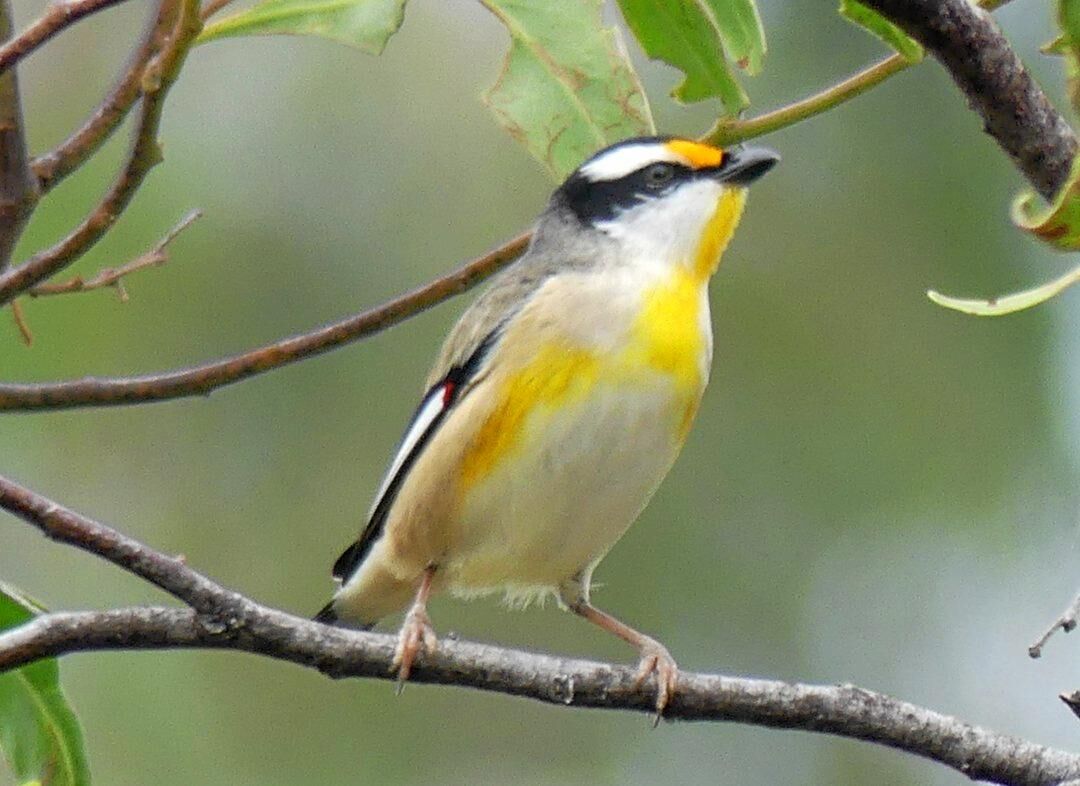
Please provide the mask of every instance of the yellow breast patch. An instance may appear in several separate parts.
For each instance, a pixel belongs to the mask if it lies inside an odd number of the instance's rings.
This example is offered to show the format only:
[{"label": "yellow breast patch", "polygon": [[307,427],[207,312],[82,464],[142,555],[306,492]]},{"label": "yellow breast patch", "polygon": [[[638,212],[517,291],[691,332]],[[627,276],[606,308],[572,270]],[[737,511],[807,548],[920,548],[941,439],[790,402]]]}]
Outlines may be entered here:
[{"label": "yellow breast patch", "polygon": [[716,271],[720,258],[730,241],[741,218],[746,202],[747,191],[743,188],[729,188],[724,191],[719,200],[712,216],[707,223],[692,260],[692,269],[699,278],[707,279]]},{"label": "yellow breast patch", "polygon": [[673,382],[673,440],[680,445],[687,435],[704,389],[703,363],[708,341],[703,316],[705,289],[737,225],[745,203],[744,189],[729,189],[721,197],[690,259],[672,265],[672,276],[643,293],[642,306],[629,329],[625,347],[605,357],[586,349],[555,343],[546,346],[527,363],[504,379],[494,393],[498,401],[467,445],[463,455],[460,478],[462,489],[468,489],[488,476],[500,462],[518,448],[529,416],[542,411],[552,412],[586,398],[600,382],[628,387],[666,376]]},{"label": "yellow breast patch", "polygon": [[498,392],[499,402],[489,415],[466,449],[461,470],[461,482],[467,489],[489,474],[500,459],[516,446],[528,416],[539,407],[556,408],[585,397],[598,382],[600,363],[592,352],[549,344],[532,361],[509,377]]}]

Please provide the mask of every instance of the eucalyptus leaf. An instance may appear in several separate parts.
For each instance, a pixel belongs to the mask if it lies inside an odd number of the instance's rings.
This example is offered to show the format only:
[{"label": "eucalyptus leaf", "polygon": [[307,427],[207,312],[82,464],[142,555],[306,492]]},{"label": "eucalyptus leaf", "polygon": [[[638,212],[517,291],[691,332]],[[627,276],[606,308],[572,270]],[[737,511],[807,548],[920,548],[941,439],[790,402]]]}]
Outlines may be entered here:
[{"label": "eucalyptus leaf", "polygon": [[[91,783],[81,727],[75,714],[65,697],[59,682],[59,667],[56,659],[49,658],[0,674],[0,747],[19,783],[25,786],[36,783],[46,786],[86,786]],[[13,628],[31,619],[43,609],[18,591],[0,582],[0,630]]]},{"label": "eucalyptus leaf", "polygon": [[1080,158],[1073,162],[1068,179],[1049,206],[1044,206],[1040,197],[1030,190],[1021,193],[1014,202],[1012,208],[1012,219],[1016,225],[1059,250],[1072,251],[1080,250]]},{"label": "eucalyptus leaf", "polygon": [[661,60],[681,70],[686,78],[671,93],[680,102],[692,102],[719,97],[728,115],[735,115],[747,106],[748,100],[733,71],[733,63],[752,74],[759,72],[766,47],[763,29],[753,0],[618,0],[626,22],[649,57]]},{"label": "eucalyptus leaf", "polygon": [[319,36],[354,47],[371,54],[380,54],[391,36],[400,28],[403,20],[405,0],[264,0],[253,6],[208,24],[197,39],[197,44],[226,37],[257,35],[300,35]]},{"label": "eucalyptus leaf", "polygon": [[506,26],[512,40],[499,78],[483,97],[501,124],[535,156],[557,180],[562,178],[598,149],[627,137],[655,133],[648,103],[617,32],[601,25],[602,0],[483,0],[484,5]]},{"label": "eucalyptus leaf", "polygon": [[978,316],[1001,316],[1027,309],[1045,302],[1080,281],[1080,267],[1076,267],[1058,278],[1037,287],[989,299],[967,299],[948,296],[932,290],[927,291],[927,296],[934,302],[946,308]]},{"label": "eucalyptus leaf", "polygon": [[920,62],[924,56],[924,51],[921,45],[893,23],[857,0],[841,0],[839,10],[842,16],[872,33],[894,49],[909,62],[914,63]]}]

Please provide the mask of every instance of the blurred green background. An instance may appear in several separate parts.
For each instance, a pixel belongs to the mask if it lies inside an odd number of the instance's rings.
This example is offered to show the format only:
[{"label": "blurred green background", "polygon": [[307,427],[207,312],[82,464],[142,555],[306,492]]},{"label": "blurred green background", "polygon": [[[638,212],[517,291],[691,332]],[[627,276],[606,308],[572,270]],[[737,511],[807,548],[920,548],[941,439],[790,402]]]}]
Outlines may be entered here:
[{"label": "blurred green background", "polygon": [[[767,138],[785,159],[759,186],[713,287],[716,352],[713,381],[686,449],[649,509],[599,568],[596,602],[664,640],[684,668],[828,683],[850,681],[1044,743],[1075,748],[1078,724],[1055,694],[1080,687],[1080,641],[1056,638],[1041,661],[1029,661],[1025,648],[1077,588],[1080,294],[1016,317],[982,321],[933,307],[923,290],[988,296],[1050,278],[1067,263],[1010,228],[1005,209],[1021,181],[937,65],[928,62],[834,112]],[[366,307],[427,280],[520,231],[542,209],[552,184],[479,103],[478,94],[495,79],[506,43],[502,27],[476,3],[412,0],[402,29],[379,59],[318,40],[234,39],[197,48],[170,98],[163,129],[166,159],[109,237],[77,266],[81,273],[129,259],[151,245],[192,206],[207,215],[175,243],[169,266],[132,278],[126,306],[106,292],[27,302],[36,345],[24,349],[7,315],[0,315],[0,379],[31,380],[134,373],[180,366],[247,348]],[[233,653],[81,654],[63,661],[64,683],[83,720],[99,785],[416,783],[961,784],[962,776],[882,748],[814,735],[717,724],[651,724],[641,715],[570,710],[465,690],[412,686],[398,699],[387,682],[331,681],[312,671]],[[468,294],[375,338],[199,399],[121,409],[4,416],[0,421],[0,472],[173,554],[226,584],[283,609],[313,613],[330,593],[329,565],[357,530],[442,335],[469,300]],[[130,3],[86,21],[27,60],[22,77],[33,150],[57,143],[99,99],[143,24],[144,4]],[[802,97],[884,54],[881,44],[839,19],[827,3],[761,1],[770,48],[763,75],[746,82],[756,112]],[[162,595],[103,562],[47,541],[11,516],[0,517],[0,576],[60,610],[162,602]],[[519,612],[443,599],[432,605],[438,630],[487,641],[630,663],[634,655],[615,640],[552,607]],[[97,200],[128,143],[122,138],[44,203],[21,244],[20,257],[53,242]],[[1059,65],[1035,50],[1053,35],[1050,4],[1018,0],[998,16],[1051,95],[1064,107]],[[645,61],[631,43],[662,130],[695,135],[709,127],[715,107],[677,108],[666,98],[676,72]],[[15,0],[19,29],[44,9],[42,0]]]}]

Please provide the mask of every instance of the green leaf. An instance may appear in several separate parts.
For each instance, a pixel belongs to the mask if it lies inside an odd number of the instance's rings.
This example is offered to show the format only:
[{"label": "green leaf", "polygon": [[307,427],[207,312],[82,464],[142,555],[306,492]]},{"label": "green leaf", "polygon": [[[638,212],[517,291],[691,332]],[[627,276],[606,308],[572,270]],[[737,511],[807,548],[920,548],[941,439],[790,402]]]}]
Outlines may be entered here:
[{"label": "green leaf", "polygon": [[255,5],[207,25],[197,39],[197,43],[234,36],[288,34],[321,36],[354,47],[371,54],[380,54],[391,36],[400,28],[403,20],[405,0],[264,0]]},{"label": "green leaf", "polygon": [[752,74],[759,72],[766,47],[762,26],[753,0],[619,0],[619,6],[628,25],[649,57],[661,60],[683,71],[686,79],[671,92],[675,99],[686,103],[720,97],[727,113],[733,116],[746,107],[749,101],[732,71],[732,62]]},{"label": "green leaf", "polygon": [[1058,0],[1058,21],[1062,34],[1051,44],[1053,53],[1063,55],[1065,59],[1066,82],[1069,96],[1075,110],[1080,111],[1080,0]]},{"label": "green leaf", "polygon": [[1080,280],[1080,267],[1077,267],[1058,278],[1034,288],[990,299],[966,299],[947,296],[933,290],[927,291],[927,296],[934,302],[943,307],[978,316],[1000,316],[1024,310],[1045,302],[1060,293]]},{"label": "green leaf", "polygon": [[1017,226],[1060,250],[1071,251],[1080,250],[1080,157],[1073,162],[1069,177],[1050,205],[1044,207],[1039,196],[1030,190],[1019,194],[1012,207],[1012,219]]},{"label": "green leaf", "polygon": [[598,149],[625,138],[655,132],[651,114],[639,80],[615,31],[601,25],[601,0],[481,0],[507,28],[512,40],[499,78],[483,97],[502,125],[542,163],[557,180],[562,178]]},{"label": "green leaf", "polygon": [[863,27],[893,48],[910,63],[918,63],[924,58],[924,52],[922,46],[887,19],[857,0],[841,0],[839,10],[841,14],[850,21]]},{"label": "green leaf", "polygon": [[[60,686],[58,662],[53,657],[0,674],[0,746],[20,784],[27,786],[38,781],[44,786],[85,786],[90,783],[89,769],[80,725]],[[18,626],[42,611],[41,607],[10,587],[0,583],[0,630]]]},{"label": "green leaf", "polygon": [[[1050,205],[1044,206],[1039,196],[1031,191],[1022,192],[1014,202],[1012,208],[1012,219],[1017,226],[1061,251],[1080,251],[1080,157],[1073,162],[1067,181]],[[947,308],[981,316],[998,316],[1023,310],[1042,303],[1057,295],[1080,280],[1080,266],[1051,281],[1034,288],[991,299],[965,299],[946,296],[934,291],[927,292],[931,300]]]}]

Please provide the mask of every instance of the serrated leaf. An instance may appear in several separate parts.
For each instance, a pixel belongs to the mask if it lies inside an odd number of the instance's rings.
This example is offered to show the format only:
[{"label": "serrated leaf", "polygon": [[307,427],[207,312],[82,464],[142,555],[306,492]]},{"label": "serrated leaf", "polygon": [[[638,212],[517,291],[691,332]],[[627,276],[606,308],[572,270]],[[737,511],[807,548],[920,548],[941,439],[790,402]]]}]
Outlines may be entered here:
[{"label": "serrated leaf", "polygon": [[842,16],[872,33],[894,49],[910,63],[918,63],[924,58],[924,51],[921,45],[909,36],[900,28],[887,19],[857,0],[841,0],[839,10]]},{"label": "serrated leaf", "polygon": [[1030,190],[1021,193],[1013,203],[1011,213],[1012,219],[1017,226],[1060,250],[1073,251],[1080,250],[1080,157],[1073,162],[1068,179],[1051,204],[1044,207],[1039,196]]},{"label": "serrated leaf", "polygon": [[753,74],[759,71],[765,50],[764,34],[753,0],[618,0],[627,24],[649,57],[663,61],[681,70],[686,79],[671,92],[674,99],[687,103],[719,97],[727,114],[734,116],[748,105],[748,99],[732,71],[732,62]]},{"label": "serrated leaf", "polygon": [[1077,267],[1056,279],[1034,288],[990,299],[967,299],[947,296],[933,290],[927,291],[927,296],[934,302],[943,307],[978,316],[1001,316],[1027,309],[1045,302],[1060,293],[1080,280],[1080,267]]},{"label": "serrated leaf", "polygon": [[627,137],[655,133],[647,100],[617,33],[601,24],[602,0],[481,0],[507,28],[512,42],[497,82],[483,97],[502,125],[536,157],[557,180],[564,177],[596,150]]},{"label": "serrated leaf", "polygon": [[256,35],[307,35],[324,37],[359,49],[370,54],[380,54],[391,36],[400,28],[403,20],[405,0],[264,0],[255,5],[207,25],[197,39],[197,43],[228,37]]},{"label": "serrated leaf", "polygon": [[[88,786],[90,778],[81,727],[59,684],[59,667],[56,659],[49,658],[0,674],[0,747],[19,782],[28,786],[36,781],[46,786]],[[9,586],[0,583],[0,630],[11,628],[26,622],[42,611],[40,606]]]}]

